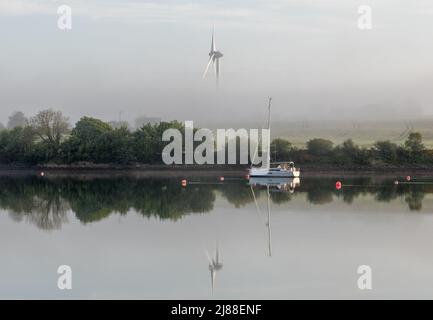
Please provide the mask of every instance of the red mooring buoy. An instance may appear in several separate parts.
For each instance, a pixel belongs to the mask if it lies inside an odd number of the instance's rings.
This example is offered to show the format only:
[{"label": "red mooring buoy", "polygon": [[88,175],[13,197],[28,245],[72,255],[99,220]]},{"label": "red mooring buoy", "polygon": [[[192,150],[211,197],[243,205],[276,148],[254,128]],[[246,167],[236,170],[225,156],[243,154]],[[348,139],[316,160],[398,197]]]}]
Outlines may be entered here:
[{"label": "red mooring buoy", "polygon": [[342,183],[339,181],[337,181],[335,186],[337,190],[340,190],[342,187]]}]

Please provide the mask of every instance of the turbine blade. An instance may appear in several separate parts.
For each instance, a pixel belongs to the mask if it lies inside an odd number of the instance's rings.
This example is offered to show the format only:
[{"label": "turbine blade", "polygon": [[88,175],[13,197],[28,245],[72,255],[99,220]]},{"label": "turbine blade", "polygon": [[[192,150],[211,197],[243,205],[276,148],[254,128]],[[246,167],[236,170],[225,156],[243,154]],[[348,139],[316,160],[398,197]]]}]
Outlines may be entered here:
[{"label": "turbine blade", "polygon": [[205,249],[205,253],[208,260],[210,264],[213,264],[213,262],[208,251],[206,250]]},{"label": "turbine blade", "polygon": [[212,41],[211,48],[211,52],[215,52],[216,50],[216,44],[214,32],[214,28],[213,26],[212,35]]},{"label": "turbine blade", "polygon": [[207,73],[211,63],[212,63],[214,56],[215,55],[212,55],[209,60],[204,72],[202,78],[204,79]]}]

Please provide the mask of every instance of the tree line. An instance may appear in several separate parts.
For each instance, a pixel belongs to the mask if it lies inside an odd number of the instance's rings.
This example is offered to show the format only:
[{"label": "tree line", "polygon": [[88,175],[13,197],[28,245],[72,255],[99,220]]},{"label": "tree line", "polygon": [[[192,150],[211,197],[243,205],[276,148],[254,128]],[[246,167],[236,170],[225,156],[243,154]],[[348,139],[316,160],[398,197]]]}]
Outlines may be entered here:
[{"label": "tree line", "polygon": [[[167,142],[162,141],[162,134],[166,129],[174,128],[184,132],[184,125],[177,121],[139,124],[141,125],[133,131],[126,125],[116,125],[91,117],[82,117],[72,129],[67,118],[59,111],[48,109],[40,112],[27,119],[22,112],[16,112],[9,117],[7,127],[0,126],[0,164],[7,165],[32,165],[53,163],[62,164],[85,163],[127,165],[132,163],[157,164],[162,164],[162,151]],[[305,149],[294,147],[289,141],[281,138],[274,139],[271,144],[271,161],[294,161],[301,164],[326,164],[352,166],[398,165],[433,165],[433,151],[426,148],[423,143],[421,133],[411,132],[403,144],[398,145],[390,141],[377,141],[371,148],[362,148],[349,139],[338,145],[334,146],[332,141],[318,138],[307,141]],[[239,138],[237,142],[239,153]]]},{"label": "tree line", "polygon": [[72,129],[68,120],[61,112],[49,109],[42,111],[30,118],[25,118],[24,114],[20,112],[14,113],[10,118],[7,128],[0,129],[0,163],[10,165],[17,164],[28,165],[45,164],[49,163],[68,164],[80,162],[115,164],[129,164],[133,162],[146,163],[161,163],[161,152],[166,143],[161,138],[164,131],[169,128],[176,128],[183,131],[183,124],[176,121],[143,124],[135,130],[130,130],[126,124],[117,126],[92,117],[82,117]]},{"label": "tree line", "polygon": [[367,148],[356,145],[353,140],[349,139],[338,145],[334,146],[332,141],[325,139],[317,138],[307,141],[306,148],[296,148],[287,140],[278,138],[272,141],[271,146],[271,158],[275,161],[285,161],[289,159],[298,163],[307,164],[311,163],[328,164],[342,166],[383,166],[426,165],[433,165],[433,151],[426,148],[423,143],[421,134],[417,132],[411,132],[403,143],[399,145],[388,140],[382,141],[378,141],[371,147]]}]

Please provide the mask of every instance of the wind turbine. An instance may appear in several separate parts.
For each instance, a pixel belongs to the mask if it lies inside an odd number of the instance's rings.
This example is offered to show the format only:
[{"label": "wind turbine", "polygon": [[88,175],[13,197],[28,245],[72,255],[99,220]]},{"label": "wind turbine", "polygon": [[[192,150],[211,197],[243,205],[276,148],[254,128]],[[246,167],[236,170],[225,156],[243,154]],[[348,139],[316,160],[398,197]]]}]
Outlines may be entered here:
[{"label": "wind turbine", "polygon": [[216,45],[215,38],[214,29],[213,27],[212,36],[211,49],[209,53],[209,57],[210,57],[207,65],[203,74],[203,79],[205,78],[209,68],[212,63],[214,64],[217,86],[219,82],[220,64],[220,63],[219,59],[223,57],[222,53],[216,49]]}]

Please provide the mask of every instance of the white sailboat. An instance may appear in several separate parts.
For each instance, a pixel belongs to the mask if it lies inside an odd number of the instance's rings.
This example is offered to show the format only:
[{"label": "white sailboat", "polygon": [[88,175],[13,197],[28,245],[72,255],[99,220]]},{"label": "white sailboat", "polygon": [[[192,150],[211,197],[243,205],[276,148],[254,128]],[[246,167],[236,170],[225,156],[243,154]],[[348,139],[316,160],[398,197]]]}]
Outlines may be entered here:
[{"label": "white sailboat", "polygon": [[[252,166],[249,170],[249,177],[252,178],[281,178],[295,178],[300,176],[300,170],[295,167],[294,162],[290,161],[286,162],[279,162],[271,163],[270,158],[270,140],[269,138],[268,143],[266,150],[267,161],[266,162],[266,166],[258,168]],[[271,127],[271,98],[269,98],[268,113],[268,129],[270,133]]]}]

